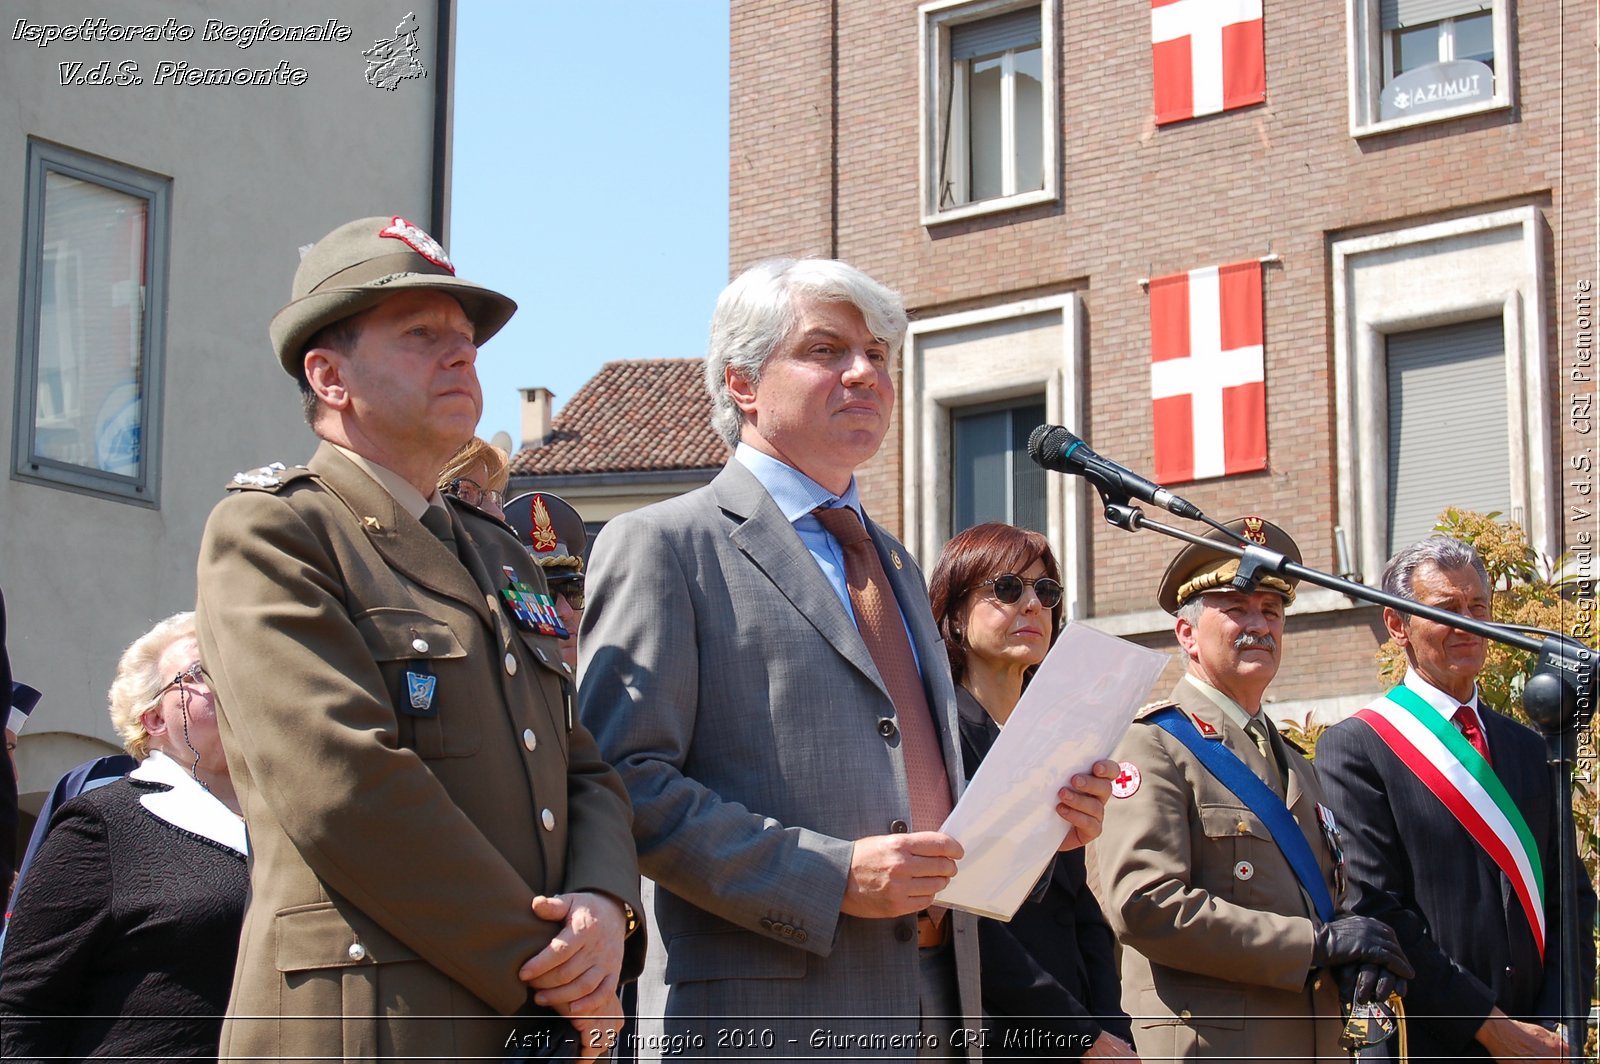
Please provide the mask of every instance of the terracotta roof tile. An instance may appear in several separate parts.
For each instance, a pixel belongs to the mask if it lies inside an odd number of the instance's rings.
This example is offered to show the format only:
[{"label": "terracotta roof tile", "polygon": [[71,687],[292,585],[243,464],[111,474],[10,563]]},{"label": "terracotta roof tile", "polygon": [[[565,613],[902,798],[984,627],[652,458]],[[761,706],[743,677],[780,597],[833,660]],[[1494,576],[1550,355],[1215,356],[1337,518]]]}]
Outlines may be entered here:
[{"label": "terracotta roof tile", "polygon": [[720,467],[731,453],[710,426],[711,401],[703,386],[703,359],[649,359],[610,361],[575,394],[553,421],[551,438],[542,446],[520,450],[509,462],[512,476],[679,470]]}]

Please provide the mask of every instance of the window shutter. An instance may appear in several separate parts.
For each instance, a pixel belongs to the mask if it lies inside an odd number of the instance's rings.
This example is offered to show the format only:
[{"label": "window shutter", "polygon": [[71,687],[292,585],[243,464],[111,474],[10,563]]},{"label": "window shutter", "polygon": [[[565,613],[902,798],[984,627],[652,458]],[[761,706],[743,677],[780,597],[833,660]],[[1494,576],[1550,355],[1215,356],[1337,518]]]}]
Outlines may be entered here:
[{"label": "window shutter", "polygon": [[1000,54],[1007,50],[1039,45],[1041,41],[1041,21],[1040,8],[1036,6],[950,27],[950,59],[956,62]]},{"label": "window shutter", "polygon": [[1384,31],[1436,22],[1446,18],[1492,10],[1494,6],[1492,0],[1380,0],[1381,27]]},{"label": "window shutter", "polygon": [[1510,469],[1503,321],[1499,317],[1438,328],[1390,335],[1387,339],[1389,552],[1429,535],[1440,511],[1450,504],[1482,512],[1510,512]]}]

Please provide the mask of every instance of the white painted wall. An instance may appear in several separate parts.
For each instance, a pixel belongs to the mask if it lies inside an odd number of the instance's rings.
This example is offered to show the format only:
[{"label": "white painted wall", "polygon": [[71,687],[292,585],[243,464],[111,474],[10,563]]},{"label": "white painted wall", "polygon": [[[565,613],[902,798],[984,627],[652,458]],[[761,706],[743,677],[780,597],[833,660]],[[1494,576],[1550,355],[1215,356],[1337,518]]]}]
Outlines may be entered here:
[{"label": "white painted wall", "polygon": [[[105,714],[105,695],[120,650],[158,618],[193,605],[196,552],[203,521],[233,472],[274,460],[303,461],[314,442],[300,418],[296,387],[277,364],[267,341],[267,322],[287,298],[299,248],[353,217],[389,212],[430,225],[438,42],[435,4],[415,4],[427,76],[386,91],[366,84],[362,50],[390,34],[409,6],[358,0],[331,5],[285,0],[266,5],[230,0],[170,0],[159,5],[118,0],[89,5],[10,0],[0,29],[0,228],[0,332],[9,351],[0,370],[0,440],[10,447],[15,411],[18,278],[28,137],[39,138],[173,178],[159,509],[152,509],[12,479],[9,453],[0,480],[0,579],[8,615],[8,648],[15,675],[45,693],[17,751],[24,808],[33,808],[62,771],[116,743]],[[191,42],[53,43],[46,47],[12,39],[18,19],[44,24],[91,14],[119,24],[171,19],[197,30]],[[162,59],[205,67],[270,67],[285,59],[308,72],[302,86],[155,86],[153,73]],[[353,31],[347,43],[202,42],[206,19],[257,25],[264,16],[286,26],[338,19]],[[61,87],[59,62],[137,61],[145,85]]]}]

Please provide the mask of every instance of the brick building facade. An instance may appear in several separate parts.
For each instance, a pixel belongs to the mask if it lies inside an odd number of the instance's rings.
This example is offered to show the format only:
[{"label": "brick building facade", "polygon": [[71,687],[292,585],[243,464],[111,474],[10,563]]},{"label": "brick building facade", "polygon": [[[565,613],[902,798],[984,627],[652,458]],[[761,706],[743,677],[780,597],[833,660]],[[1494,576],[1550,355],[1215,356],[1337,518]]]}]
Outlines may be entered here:
[{"label": "brick building facade", "polygon": [[[1266,102],[1157,126],[1152,105],[1152,12],[1146,4],[997,0],[914,2],[733,0],[731,42],[730,269],[778,254],[826,255],[849,261],[903,292],[915,323],[900,370],[896,422],[878,458],[858,476],[868,508],[916,549],[926,565],[959,525],[967,412],[1038,411],[1137,471],[1152,469],[1149,278],[1218,264],[1262,259],[1268,468],[1174,486],[1217,519],[1255,512],[1288,527],[1315,569],[1359,571],[1371,583],[1417,519],[1476,491],[1522,521],[1541,552],[1559,554],[1595,526],[1568,466],[1594,449],[1580,410],[1593,393],[1581,285],[1596,278],[1594,7],[1590,4],[1368,0],[1310,6],[1263,0]],[[1170,625],[1154,608],[1155,579],[1175,547],[1152,533],[1131,535],[1102,522],[1091,490],[1079,480],[1048,476],[1038,519],[1062,556],[1073,612],[1109,630],[1170,649]],[[1377,689],[1372,654],[1382,637],[1377,610],[1309,588],[1295,608],[1275,696],[1289,714],[1343,712]],[[1000,120],[1043,174],[1033,187],[948,195],[953,82],[959,108],[978,116],[980,92],[1007,93]],[[1415,66],[1418,41],[1443,61],[1470,57],[1492,69],[1478,95],[1427,113],[1394,112],[1387,88]],[[1441,380],[1496,408],[1504,388],[1505,425],[1451,427],[1424,399],[1457,408]],[[1446,341],[1469,322],[1488,347],[1456,366]],[[1487,488],[1466,485],[1483,451],[1505,467]],[[985,130],[964,126],[975,188]],[[1034,44],[1004,41],[1016,19],[1033,20]],[[1399,365],[1400,342],[1420,349],[1419,377]]]}]

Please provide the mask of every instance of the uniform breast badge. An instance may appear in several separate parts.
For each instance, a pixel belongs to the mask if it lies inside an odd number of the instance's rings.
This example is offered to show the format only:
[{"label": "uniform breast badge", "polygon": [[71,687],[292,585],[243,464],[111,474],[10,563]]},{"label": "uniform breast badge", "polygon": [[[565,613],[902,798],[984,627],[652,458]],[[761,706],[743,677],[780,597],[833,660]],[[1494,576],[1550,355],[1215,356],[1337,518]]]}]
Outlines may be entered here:
[{"label": "uniform breast badge", "polygon": [[507,585],[500,592],[509,612],[520,629],[560,638],[566,638],[571,634],[561,622],[551,596],[535,592],[528,584],[519,577],[512,566],[503,566],[503,572],[507,579]]},{"label": "uniform breast badge", "polygon": [[406,702],[402,709],[406,715],[424,718],[436,717],[438,712],[433,703],[437,688],[437,676],[433,674],[430,666],[425,661],[412,664],[404,673]]}]

